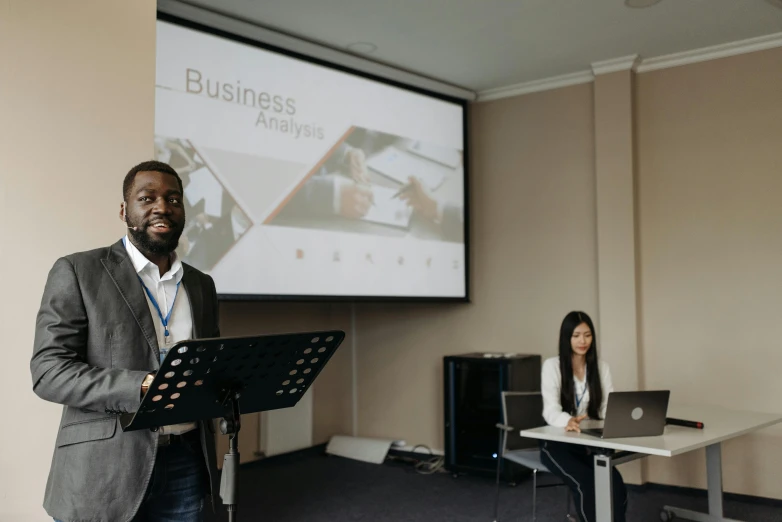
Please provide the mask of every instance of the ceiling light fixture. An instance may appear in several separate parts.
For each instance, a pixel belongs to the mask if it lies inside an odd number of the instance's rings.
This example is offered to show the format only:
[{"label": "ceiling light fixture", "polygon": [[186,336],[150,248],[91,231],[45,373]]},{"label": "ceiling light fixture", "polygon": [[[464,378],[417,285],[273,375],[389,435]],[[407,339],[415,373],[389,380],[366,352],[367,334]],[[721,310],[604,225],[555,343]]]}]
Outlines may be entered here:
[{"label": "ceiling light fixture", "polygon": [[346,46],[349,51],[360,54],[370,54],[377,50],[377,46],[370,42],[355,42]]},{"label": "ceiling light fixture", "polygon": [[662,0],[624,0],[625,6],[632,8],[645,8],[650,7],[660,2]]}]

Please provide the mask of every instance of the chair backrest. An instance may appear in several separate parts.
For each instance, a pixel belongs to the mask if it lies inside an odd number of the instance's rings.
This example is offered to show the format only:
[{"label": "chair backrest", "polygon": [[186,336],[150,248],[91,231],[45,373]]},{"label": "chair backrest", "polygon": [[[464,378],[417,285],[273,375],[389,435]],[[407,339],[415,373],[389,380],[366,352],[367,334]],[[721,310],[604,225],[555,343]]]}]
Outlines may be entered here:
[{"label": "chair backrest", "polygon": [[504,391],[502,395],[503,423],[513,428],[505,438],[505,446],[503,452],[529,448],[534,448],[539,445],[535,439],[523,438],[518,434],[521,430],[537,428],[546,425],[543,415],[543,400],[540,392],[516,392]]}]

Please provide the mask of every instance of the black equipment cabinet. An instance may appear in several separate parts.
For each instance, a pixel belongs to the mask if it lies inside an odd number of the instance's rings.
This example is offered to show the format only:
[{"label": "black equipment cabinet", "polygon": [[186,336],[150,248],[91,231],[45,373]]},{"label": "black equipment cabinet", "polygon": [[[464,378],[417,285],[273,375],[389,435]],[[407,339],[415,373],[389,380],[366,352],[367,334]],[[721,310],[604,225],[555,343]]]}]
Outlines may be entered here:
[{"label": "black equipment cabinet", "polygon": [[[541,355],[516,354],[470,353],[469,354],[444,356],[445,468],[452,473],[495,473],[498,454],[498,430],[495,425],[502,421],[502,391],[540,391]],[[507,463],[502,463],[501,472],[506,479],[513,481],[514,470],[508,468]]]}]

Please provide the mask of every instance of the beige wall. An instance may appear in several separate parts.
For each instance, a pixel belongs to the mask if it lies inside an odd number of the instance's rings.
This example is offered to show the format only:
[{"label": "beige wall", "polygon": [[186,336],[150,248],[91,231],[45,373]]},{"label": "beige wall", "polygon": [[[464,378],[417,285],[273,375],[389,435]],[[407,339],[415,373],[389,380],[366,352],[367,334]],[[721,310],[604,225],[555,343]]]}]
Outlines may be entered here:
[{"label": "beige wall", "polygon": [[[637,319],[636,207],[634,169],[633,108],[633,71],[627,70],[597,75],[594,82],[596,208],[597,218],[598,300],[599,306],[596,321],[600,354],[603,359],[610,362],[614,388],[619,391],[639,389],[639,378]],[[634,484],[642,484],[644,460],[624,464],[620,469],[626,482]]]},{"label": "beige wall", "polygon": [[443,407],[442,356],[477,351],[519,352],[555,356],[560,321],[572,309],[582,309],[593,315],[597,307],[594,147],[591,85],[582,85],[473,106],[471,117],[472,158],[471,163],[471,251],[472,303],[467,305],[364,305],[357,315],[359,430],[360,435],[404,438],[408,445],[423,444],[443,450]]},{"label": "beige wall", "polygon": [[[730,58],[642,74],[637,77],[637,123],[643,364],[647,388],[670,388],[676,400],[780,413],[782,351],[779,346],[782,305],[782,73],[782,48]],[[724,453],[725,487],[730,491],[782,499],[782,426],[727,443]],[[704,486],[702,453],[669,461],[654,458],[649,464],[649,481]]]},{"label": "beige wall", "polygon": [[41,401],[32,393],[29,369],[35,318],[47,272],[57,257],[71,252],[105,245],[116,240],[124,231],[118,216],[122,177],[133,164],[152,155],[154,92],[155,0],[141,0],[130,2],[96,0],[78,2],[7,0],[0,3],[0,18],[5,26],[0,33],[0,63],[5,64],[0,79],[0,129],[0,170],[6,190],[2,220],[3,301],[4,370],[0,385],[5,425],[0,432],[0,488],[3,492],[0,504],[0,520],[27,521],[46,520],[41,504],[59,420],[60,406]]}]

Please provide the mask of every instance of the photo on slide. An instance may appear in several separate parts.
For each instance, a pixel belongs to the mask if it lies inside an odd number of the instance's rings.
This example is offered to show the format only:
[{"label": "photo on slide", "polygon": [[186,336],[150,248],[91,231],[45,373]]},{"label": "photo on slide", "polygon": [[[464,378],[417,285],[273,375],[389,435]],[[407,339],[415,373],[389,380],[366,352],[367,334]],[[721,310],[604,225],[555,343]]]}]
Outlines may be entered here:
[{"label": "photo on slide", "polygon": [[176,170],[182,180],[184,194],[183,200],[186,216],[186,224],[176,252],[181,260],[203,271],[210,271],[219,261],[247,231],[252,223],[246,212],[240,206],[211,166],[205,160],[190,140],[156,136],[155,141],[155,159],[167,163]]},{"label": "photo on slide", "polygon": [[320,229],[352,233],[401,237],[406,236],[460,243],[464,243],[464,174],[461,150],[436,145],[359,127],[352,127],[316,164],[296,187],[265,220],[266,224],[308,229]]}]

